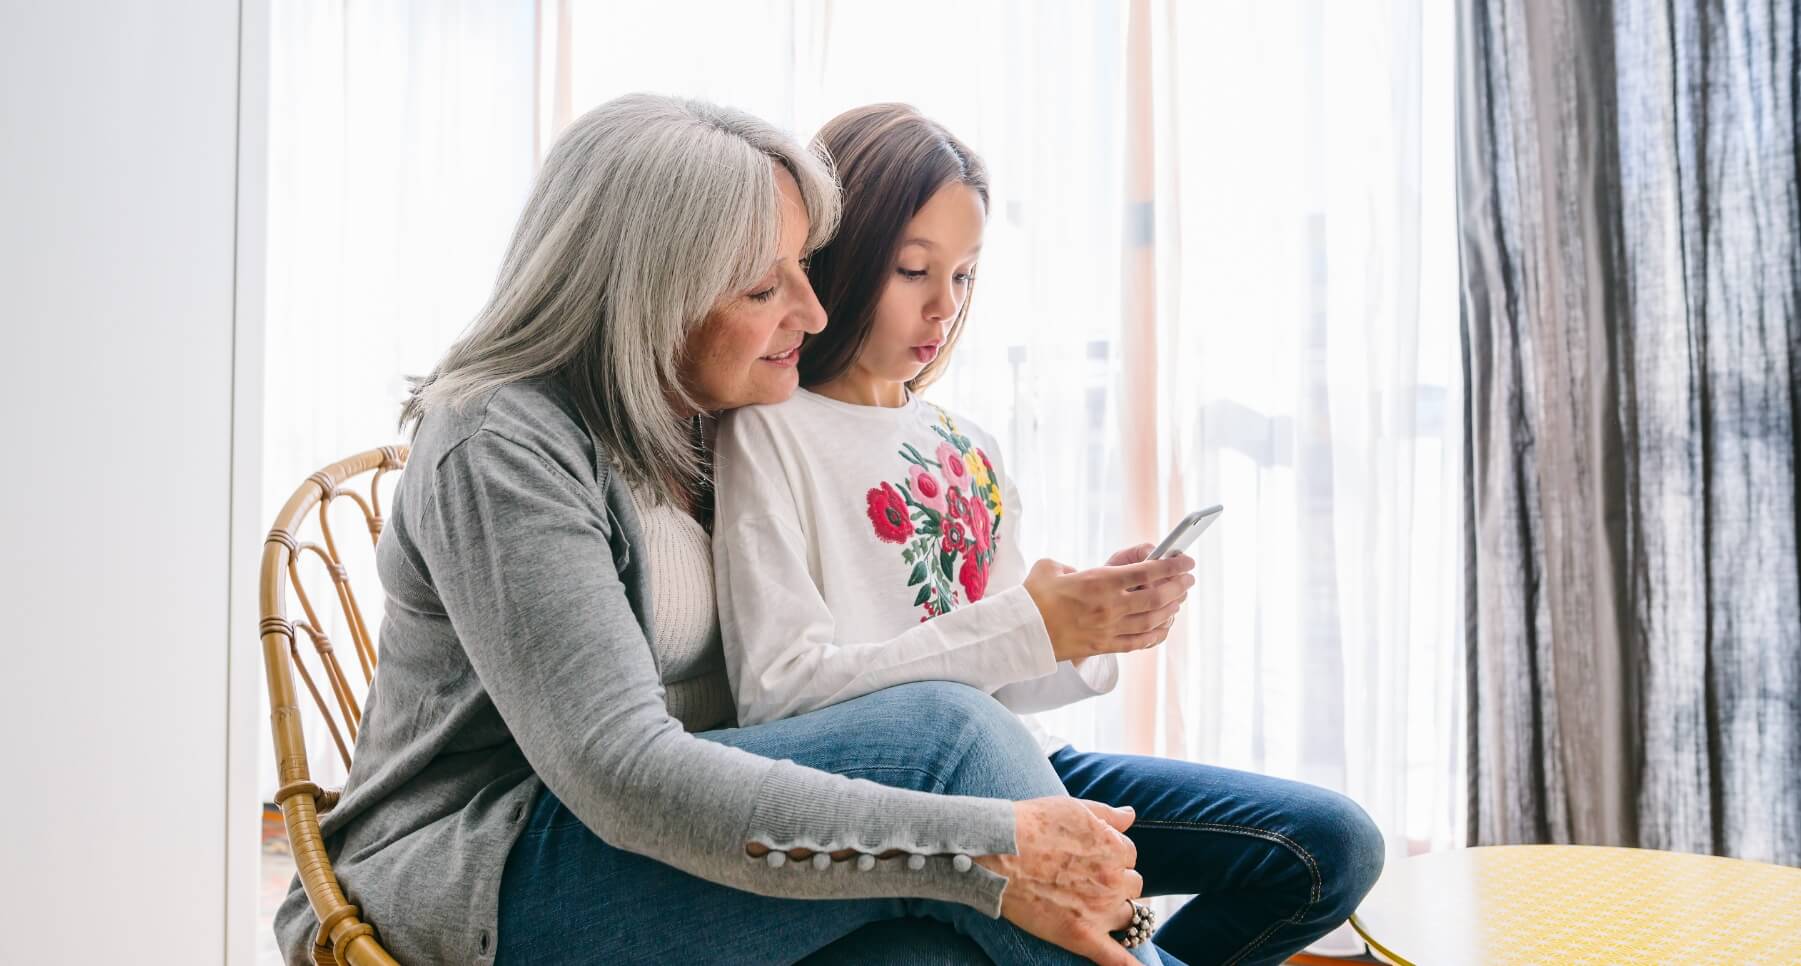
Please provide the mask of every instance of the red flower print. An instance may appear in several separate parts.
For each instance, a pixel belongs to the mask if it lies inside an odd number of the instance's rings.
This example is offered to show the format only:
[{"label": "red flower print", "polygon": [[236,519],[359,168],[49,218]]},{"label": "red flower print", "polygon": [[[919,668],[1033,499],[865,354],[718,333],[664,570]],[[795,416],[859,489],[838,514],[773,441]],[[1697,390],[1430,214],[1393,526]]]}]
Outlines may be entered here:
[{"label": "red flower print", "polygon": [[947,505],[946,515],[950,518],[961,520],[970,520],[970,504],[957,487],[951,486],[946,499]]},{"label": "red flower print", "polygon": [[889,483],[883,482],[880,487],[871,489],[866,493],[868,515],[879,539],[887,542],[904,543],[914,532],[914,527],[900,493]]},{"label": "red flower print", "polygon": [[986,504],[983,500],[977,499],[969,502],[970,510],[968,518],[973,534],[974,548],[978,554],[986,554],[990,548],[992,540],[992,520]]},{"label": "red flower print", "polygon": [[935,455],[947,484],[954,488],[960,484],[967,484],[969,479],[968,470],[961,452],[949,443],[941,443],[937,449]]},{"label": "red flower print", "polygon": [[938,478],[923,468],[914,465],[911,470],[912,493],[916,502],[941,514],[946,512],[946,499],[943,485]]},{"label": "red flower print", "polygon": [[970,548],[970,535],[968,525],[964,520],[954,515],[944,517],[942,524],[943,540],[942,545],[945,553],[958,553]]},{"label": "red flower print", "polygon": [[972,555],[965,558],[959,573],[959,580],[970,602],[980,601],[984,596],[988,577],[985,566],[981,564],[978,558]]}]

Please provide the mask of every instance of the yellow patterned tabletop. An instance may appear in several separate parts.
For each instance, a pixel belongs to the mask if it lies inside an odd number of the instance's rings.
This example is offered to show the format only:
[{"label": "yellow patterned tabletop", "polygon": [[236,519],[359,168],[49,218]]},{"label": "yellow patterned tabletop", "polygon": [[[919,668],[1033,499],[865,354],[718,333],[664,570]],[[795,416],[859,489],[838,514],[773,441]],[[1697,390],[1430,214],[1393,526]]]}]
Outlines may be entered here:
[{"label": "yellow patterned tabletop", "polygon": [[1382,958],[1404,966],[1468,966],[1498,964],[1801,964],[1801,869],[1715,857],[1648,850],[1574,846],[1500,846],[1431,853],[1391,864],[1351,921]]}]

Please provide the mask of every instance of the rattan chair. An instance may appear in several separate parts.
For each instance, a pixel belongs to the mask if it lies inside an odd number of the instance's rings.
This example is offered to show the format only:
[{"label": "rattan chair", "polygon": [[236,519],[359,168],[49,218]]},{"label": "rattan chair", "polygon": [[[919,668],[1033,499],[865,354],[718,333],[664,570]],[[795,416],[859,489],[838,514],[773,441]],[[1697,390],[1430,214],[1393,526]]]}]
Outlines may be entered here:
[{"label": "rattan chair", "polygon": [[[337,499],[348,498],[360,508],[371,541],[379,538],[382,526],[381,482],[384,475],[404,468],[408,448],[391,446],[365,452],[333,464],[309,476],[282,507],[265,542],[260,579],[260,629],[280,787],[274,795],[283,815],[298,874],[320,925],[312,953],[319,966],[398,966],[341,891],[324,845],[318,819],[337,803],[337,792],[321,789],[311,778],[295,682],[297,674],[325,722],[345,769],[349,768],[361,714],[360,703],[322,621],[331,604],[320,607],[303,582],[302,559],[315,554],[330,579],[330,591],[352,644],[365,689],[372,681],[377,661],[375,641],[360,607],[331,527],[330,510]],[[324,691],[304,661],[296,630],[308,638]],[[304,539],[309,514],[315,514],[319,542]],[[288,620],[287,607],[290,594],[300,603],[301,620]],[[349,488],[357,478],[370,473],[366,493]]]}]

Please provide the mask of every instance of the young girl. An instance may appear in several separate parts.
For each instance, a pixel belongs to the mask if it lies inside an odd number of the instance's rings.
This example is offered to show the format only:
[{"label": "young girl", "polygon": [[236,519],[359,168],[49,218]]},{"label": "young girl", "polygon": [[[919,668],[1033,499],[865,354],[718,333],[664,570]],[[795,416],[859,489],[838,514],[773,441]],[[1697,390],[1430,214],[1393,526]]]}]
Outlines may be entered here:
[{"label": "young girl", "polygon": [[[905,105],[881,104],[849,111],[824,126],[817,144],[834,159],[844,190],[840,232],[812,256],[809,276],[829,323],[799,348],[801,390],[781,405],[737,409],[721,418],[716,445],[715,576],[727,669],[741,726],[792,716],[905,682],[942,679],[978,687],[1024,715],[1111,690],[1118,677],[1115,654],[1162,642],[1192,580],[1188,557],[1148,562],[1148,544],[1119,552],[1103,567],[1077,572],[1048,560],[1027,568],[1018,546],[1019,499],[991,436],[918,395],[942,371],[967,319],[988,206],[988,182],[981,159],[943,129]],[[1159,949],[1188,962],[1276,963],[1344,921],[1374,881],[1383,855],[1381,836],[1356,804],[1323,789],[1193,763],[1078,751],[1027,722],[1071,795],[1137,810],[1131,829],[1146,894],[1197,894],[1154,936]]]}]

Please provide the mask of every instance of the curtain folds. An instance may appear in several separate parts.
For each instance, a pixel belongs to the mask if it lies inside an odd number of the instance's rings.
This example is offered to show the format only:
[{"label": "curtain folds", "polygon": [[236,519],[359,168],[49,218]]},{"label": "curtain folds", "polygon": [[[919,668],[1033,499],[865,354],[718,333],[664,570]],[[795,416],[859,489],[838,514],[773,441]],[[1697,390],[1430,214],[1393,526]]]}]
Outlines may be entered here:
[{"label": "curtain folds", "polygon": [[1796,11],[1793,4],[1463,0],[1458,19],[1458,179],[1468,457],[1465,467],[1470,838],[1478,844],[1543,841],[1638,845],[1801,864],[1801,616],[1797,601],[1795,437],[1801,244],[1797,203]]}]

